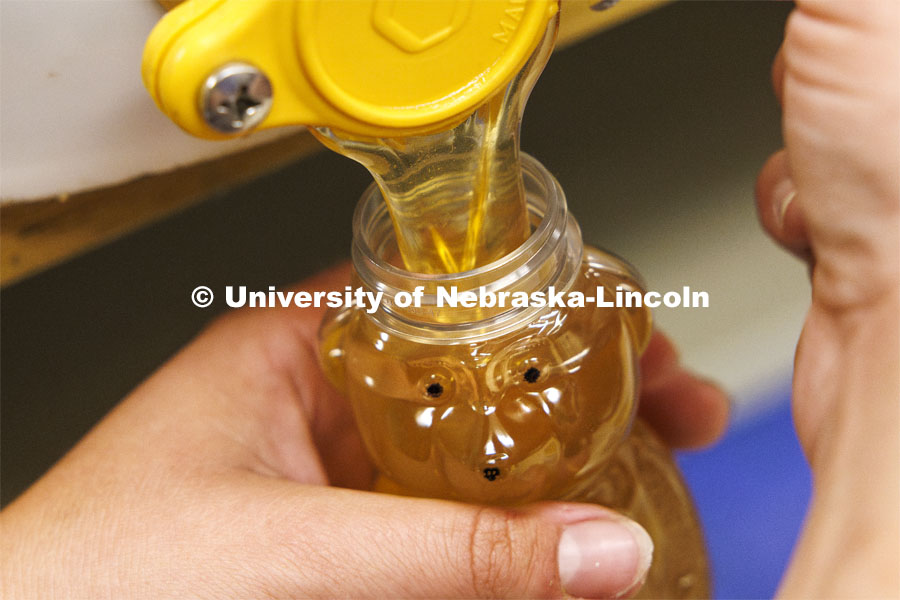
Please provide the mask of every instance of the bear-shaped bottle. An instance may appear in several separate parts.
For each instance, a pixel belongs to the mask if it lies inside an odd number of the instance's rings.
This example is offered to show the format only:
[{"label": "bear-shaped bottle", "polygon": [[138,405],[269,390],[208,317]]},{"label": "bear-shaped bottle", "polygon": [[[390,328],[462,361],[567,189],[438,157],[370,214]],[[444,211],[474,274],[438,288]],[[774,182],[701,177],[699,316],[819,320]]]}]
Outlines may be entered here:
[{"label": "bear-shaped bottle", "polygon": [[[533,231],[527,242],[502,259],[466,273],[419,275],[401,269],[389,214],[375,185],[363,196],[354,218],[353,285],[385,293],[377,311],[350,306],[328,314],[321,330],[321,362],[330,380],[351,402],[363,440],[381,475],[377,488],[387,492],[509,506],[544,500],[561,500],[598,503],[616,510],[641,523],[655,541],[654,562],[638,598],[708,598],[708,570],[701,530],[689,494],[669,453],[647,425],[635,418],[639,388],[638,360],[651,335],[651,315],[647,307],[608,307],[599,305],[643,288],[639,278],[627,262],[583,244],[578,226],[568,212],[558,182],[533,158],[522,156],[523,180]],[[465,292],[477,292],[478,302],[465,302]]]}]

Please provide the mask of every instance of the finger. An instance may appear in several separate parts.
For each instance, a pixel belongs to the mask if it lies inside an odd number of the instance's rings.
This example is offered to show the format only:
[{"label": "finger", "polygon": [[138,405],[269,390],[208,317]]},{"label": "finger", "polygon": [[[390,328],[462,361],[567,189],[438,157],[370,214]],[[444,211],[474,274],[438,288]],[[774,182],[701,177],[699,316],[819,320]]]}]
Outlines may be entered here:
[{"label": "finger", "polygon": [[770,236],[784,248],[805,260],[810,260],[811,255],[803,215],[796,198],[796,190],[791,174],[786,152],[782,149],[771,156],[761,170],[756,183],[756,196],[758,216],[764,228]]},{"label": "finger", "polygon": [[660,435],[667,444],[676,448],[697,448],[715,442],[727,429],[729,410],[727,398],[718,386],[702,380],[682,369],[678,369],[664,382],[660,382],[658,387],[650,388],[642,390],[640,414]]},{"label": "finger", "polygon": [[[229,326],[242,328],[238,335],[247,340],[258,339],[260,344],[267,347],[284,379],[289,381],[303,412],[302,426],[311,443],[298,456],[314,455],[328,484],[359,489],[370,489],[375,472],[361,439],[349,402],[329,384],[321,370],[318,358],[318,332],[321,321],[327,311],[325,307],[292,307],[288,309],[277,309],[258,311],[239,311],[242,323]],[[343,262],[289,288],[294,291],[323,291],[342,290],[350,281],[350,262]],[[294,447],[294,455],[298,455],[295,444],[283,437],[275,442],[284,455],[280,465],[286,469],[283,474],[303,482],[312,482],[298,475],[309,470],[288,468],[292,459],[287,450]],[[257,397],[250,400],[262,408],[266,399]],[[279,424],[272,423],[276,431]]]},{"label": "finger", "polygon": [[652,334],[650,341],[641,359],[640,365],[644,386],[653,386],[654,381],[666,379],[671,372],[679,368],[679,357],[675,347],[665,334],[655,328]]},{"label": "finger", "polygon": [[[318,365],[316,334],[323,310],[295,308],[235,310],[215,322],[132,394],[98,427],[98,434],[145,430],[149,437],[134,440],[138,450],[149,455],[161,455],[159,449],[164,447],[172,460],[182,463],[189,457],[193,467],[218,469],[236,466],[307,483],[369,487],[374,472],[359,436],[348,402],[327,384]],[[304,284],[307,289],[324,289],[342,284],[348,277],[347,267],[322,274]]]},{"label": "finger", "polygon": [[[327,311],[326,307],[309,307],[267,311],[263,317],[272,320],[271,327],[265,328],[254,322],[247,323],[249,327],[264,338],[264,343],[271,343],[285,331],[292,332],[294,341],[300,342],[297,351],[282,353],[290,358],[284,373],[290,376],[293,388],[304,411],[305,420],[311,439],[312,449],[323,469],[329,484],[357,489],[371,489],[375,471],[362,442],[351,407],[346,398],[331,386],[322,372],[318,358],[319,346],[318,332],[321,321]],[[323,291],[342,290],[350,283],[351,264],[345,261],[290,288],[295,291]],[[284,346],[279,344],[278,353]]]},{"label": "finger", "polygon": [[680,366],[677,353],[671,342],[661,332],[655,331],[641,361],[641,369],[643,376],[639,409],[640,414],[671,447],[694,448],[708,444],[719,438],[724,432],[728,424],[729,406],[727,396],[719,387],[690,373]]},{"label": "finger", "polygon": [[[257,576],[266,594],[275,597],[540,598],[571,596],[587,598],[616,597],[636,590],[644,578],[652,557],[652,543],[642,527],[600,506],[569,503],[546,503],[519,510],[480,507],[457,503],[293,484],[247,475],[246,497],[233,499],[233,503],[258,518],[242,518],[230,533],[243,540],[237,547],[245,565],[257,552],[263,569]],[[228,540],[216,545],[228,549]]]},{"label": "finger", "polygon": [[[292,327],[296,334],[303,342],[303,347],[307,360],[304,366],[296,365],[294,371],[294,381],[300,397],[304,403],[314,443],[331,484],[358,489],[370,489],[375,472],[361,439],[350,404],[345,397],[332,387],[322,372],[318,358],[319,346],[318,330],[327,310],[323,308],[304,308],[280,312],[279,317],[285,319],[285,325]],[[335,267],[304,281],[292,289],[296,290],[317,291],[343,290],[350,282],[351,266],[349,262],[343,262]]]},{"label": "finger", "polygon": [[774,93],[779,103],[783,106],[783,94],[785,70],[785,65],[783,48],[783,44],[779,48],[773,61],[771,74]]},{"label": "finger", "polygon": [[[336,265],[312,276],[295,285],[289,287],[290,290],[297,291],[303,290],[308,291],[321,291],[342,290],[350,283],[351,265],[349,261],[342,261]],[[311,321],[316,326],[311,330],[313,335],[317,334],[318,325],[327,310],[325,306],[318,307],[313,306],[302,308],[293,307],[287,311],[277,311],[280,316],[296,321],[299,319],[301,323],[306,324]],[[307,335],[309,330],[307,329],[302,334]]]}]

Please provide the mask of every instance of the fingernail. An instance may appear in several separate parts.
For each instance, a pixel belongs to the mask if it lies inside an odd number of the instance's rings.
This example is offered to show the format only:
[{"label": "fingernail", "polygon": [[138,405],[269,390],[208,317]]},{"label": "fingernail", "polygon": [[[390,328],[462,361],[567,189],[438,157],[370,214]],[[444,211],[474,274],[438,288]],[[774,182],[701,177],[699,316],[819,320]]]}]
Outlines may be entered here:
[{"label": "fingernail", "polygon": [[785,195],[776,205],[775,217],[778,228],[783,229],[785,216],[788,209],[796,196],[796,191],[793,189]]},{"label": "fingernail", "polygon": [[631,593],[644,581],[652,559],[653,543],[646,531],[635,522],[625,519],[583,521],[566,527],[563,531],[558,545],[558,566],[561,583],[567,594],[581,598],[619,598]]}]

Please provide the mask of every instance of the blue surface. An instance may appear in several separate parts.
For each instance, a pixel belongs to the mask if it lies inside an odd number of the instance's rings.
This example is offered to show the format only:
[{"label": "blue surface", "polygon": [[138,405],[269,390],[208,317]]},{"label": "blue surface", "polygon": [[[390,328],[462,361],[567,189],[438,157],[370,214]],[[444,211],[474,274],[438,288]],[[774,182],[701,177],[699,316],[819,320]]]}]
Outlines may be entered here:
[{"label": "blue surface", "polygon": [[704,527],[713,569],[715,598],[772,598],[786,567],[805,515],[811,491],[811,478],[807,462],[798,443],[791,419],[788,391],[784,391],[774,408],[752,420],[733,427],[720,443],[706,451],[681,454],[678,460],[695,498]]}]

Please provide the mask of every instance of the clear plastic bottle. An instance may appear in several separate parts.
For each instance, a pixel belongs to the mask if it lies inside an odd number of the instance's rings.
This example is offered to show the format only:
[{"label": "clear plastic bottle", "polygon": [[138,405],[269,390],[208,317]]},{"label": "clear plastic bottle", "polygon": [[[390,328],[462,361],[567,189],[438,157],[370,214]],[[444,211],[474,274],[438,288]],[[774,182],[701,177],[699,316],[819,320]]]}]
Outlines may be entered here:
[{"label": "clear plastic bottle", "polygon": [[[385,294],[377,313],[349,307],[329,314],[321,328],[321,360],[328,377],[351,401],[364,441],[381,474],[381,491],[510,506],[552,499],[600,503],[620,511],[644,525],[655,542],[654,562],[640,597],[708,598],[708,570],[701,530],[689,496],[671,456],[649,428],[635,417],[639,387],[638,360],[651,335],[651,312],[644,308],[462,307],[437,306],[438,288],[499,293],[503,292],[580,291],[593,298],[601,285],[610,299],[617,288],[641,290],[641,280],[626,262],[583,244],[579,228],[568,212],[560,185],[535,159],[522,155],[522,180],[532,232],[526,242],[500,259],[469,271],[449,274],[416,274],[402,269],[390,214],[376,185],[365,193],[354,216],[353,284]],[[418,286],[425,288],[421,306],[398,306],[396,292],[412,292]]]}]

